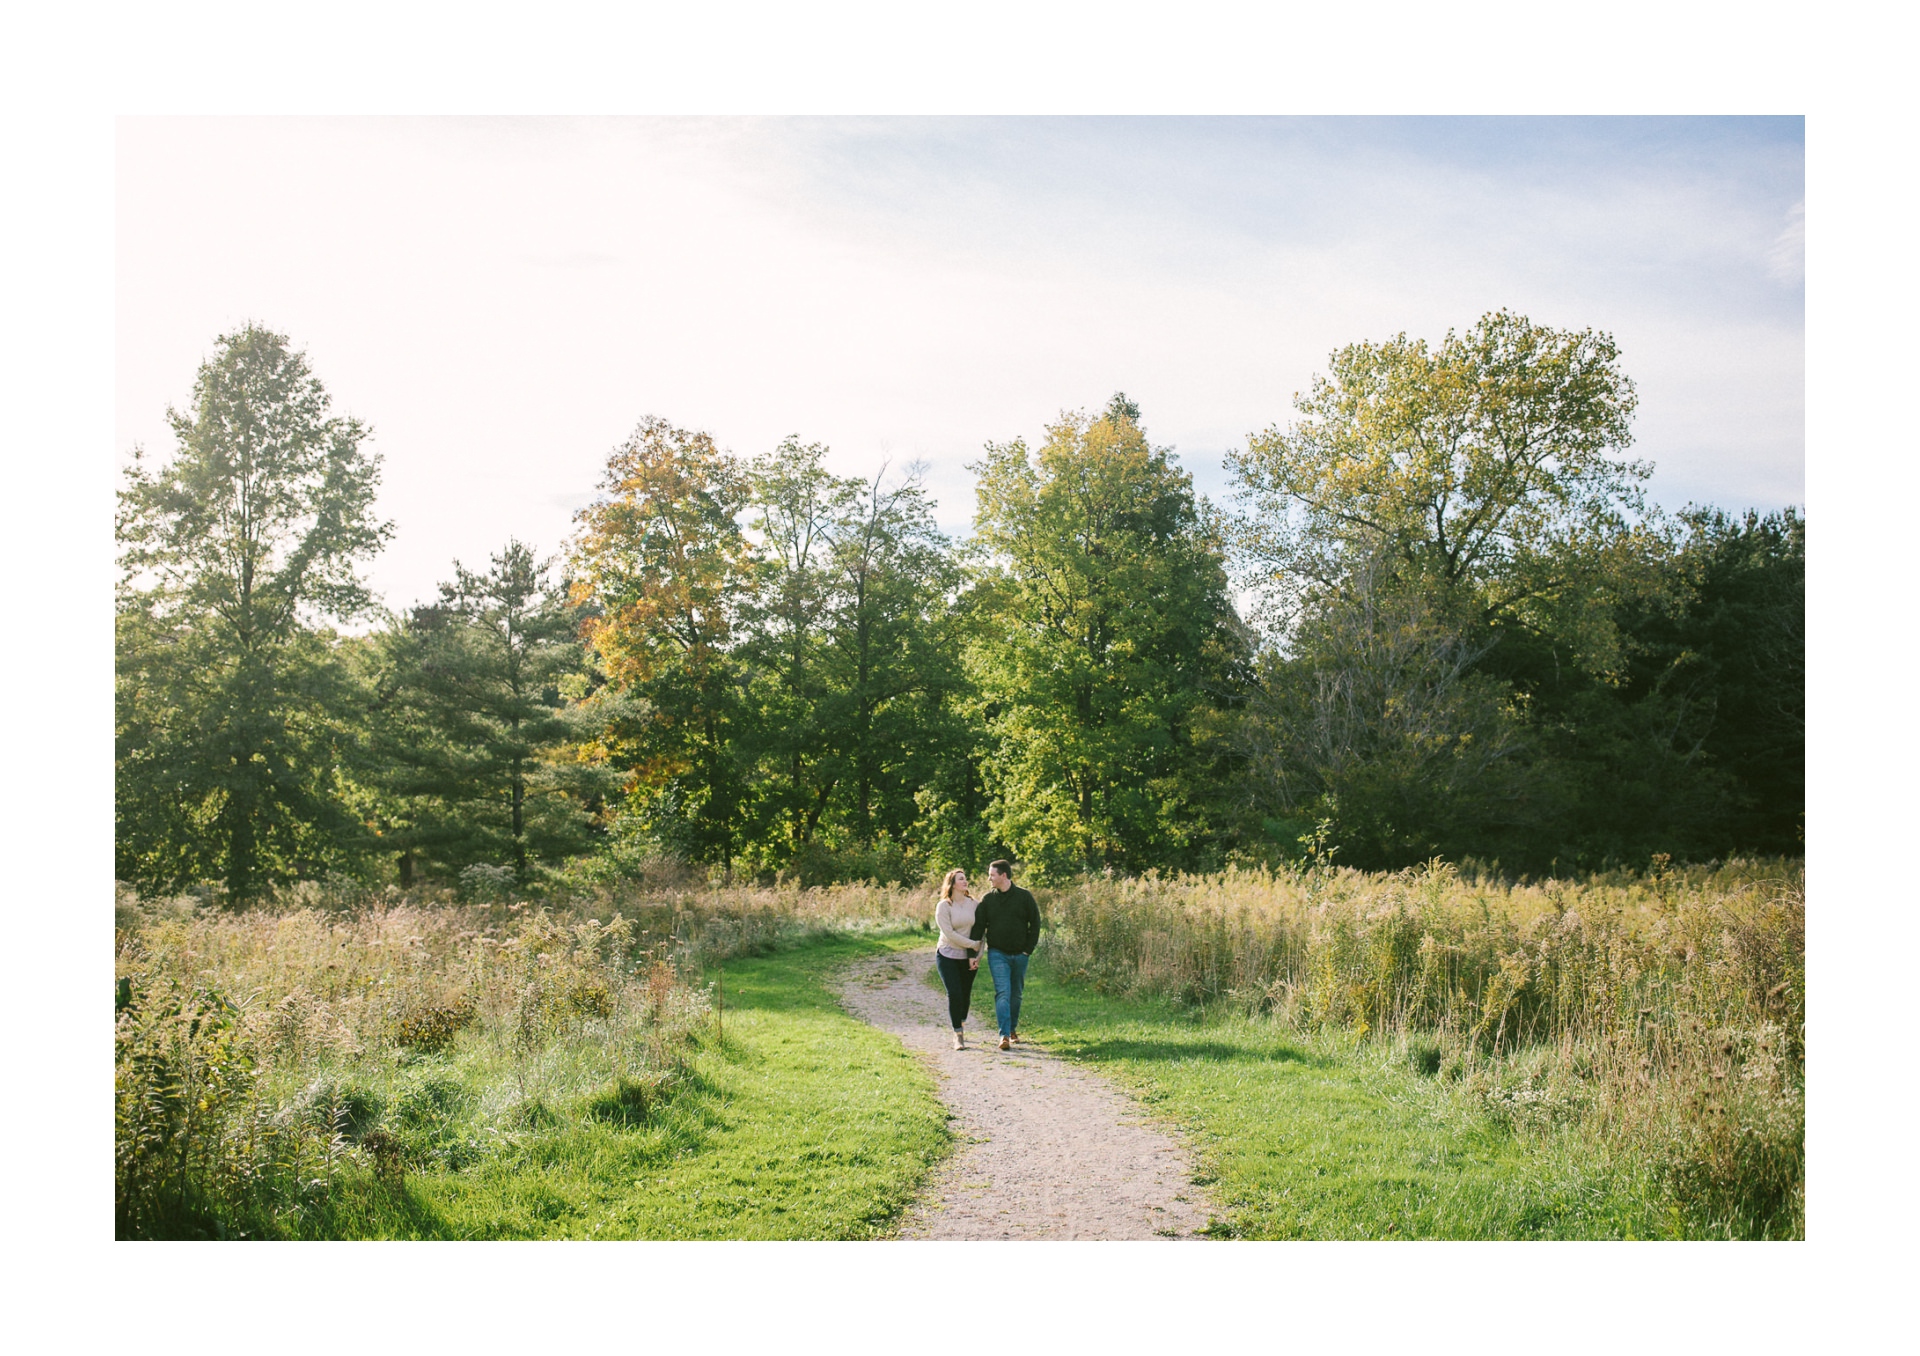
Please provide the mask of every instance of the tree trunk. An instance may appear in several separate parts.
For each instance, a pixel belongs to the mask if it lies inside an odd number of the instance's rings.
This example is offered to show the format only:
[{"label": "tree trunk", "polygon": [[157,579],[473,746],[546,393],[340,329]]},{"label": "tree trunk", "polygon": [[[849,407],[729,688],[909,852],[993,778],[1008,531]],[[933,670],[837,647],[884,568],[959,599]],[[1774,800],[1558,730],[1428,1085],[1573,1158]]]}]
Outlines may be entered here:
[{"label": "tree trunk", "polygon": [[511,811],[516,870],[519,879],[524,883],[527,870],[527,859],[524,834],[524,815],[525,783],[520,760],[515,758],[512,765],[511,782]]},{"label": "tree trunk", "polygon": [[229,820],[229,847],[226,880],[229,902],[237,904],[249,898],[253,892],[257,870],[257,846],[251,805],[230,799],[227,808]]}]

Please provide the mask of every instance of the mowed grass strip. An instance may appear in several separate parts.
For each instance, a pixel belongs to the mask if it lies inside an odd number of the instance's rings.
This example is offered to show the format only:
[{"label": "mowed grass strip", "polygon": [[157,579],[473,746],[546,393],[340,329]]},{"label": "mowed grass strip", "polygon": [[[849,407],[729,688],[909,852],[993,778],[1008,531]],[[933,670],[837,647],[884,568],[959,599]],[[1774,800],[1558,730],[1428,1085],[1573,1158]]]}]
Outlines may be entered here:
[{"label": "mowed grass strip", "polygon": [[845,1014],[832,987],[839,972],[857,958],[924,946],[924,938],[841,936],[725,966],[724,1039],[705,1038],[686,1087],[638,1125],[594,1124],[535,1139],[520,1151],[455,1172],[410,1175],[400,1193],[380,1188],[332,1213],[334,1235],[421,1238],[859,1239],[886,1235],[930,1167],[948,1151],[952,1137],[931,1076],[896,1039]]},{"label": "mowed grass strip", "polygon": [[1378,1046],[1298,1035],[1269,1021],[1207,1016],[1163,1002],[1123,1000],[1064,983],[1036,961],[1023,1001],[1022,1032],[1054,1051],[1100,1069],[1190,1136],[1202,1161],[1200,1177],[1222,1211],[1211,1231],[1216,1237],[1259,1239],[1526,1239],[1659,1237],[1671,1231],[1649,1183],[1632,1169],[1607,1166],[1592,1150],[1568,1137],[1522,1140],[1474,1111],[1455,1087],[1423,1076]]}]

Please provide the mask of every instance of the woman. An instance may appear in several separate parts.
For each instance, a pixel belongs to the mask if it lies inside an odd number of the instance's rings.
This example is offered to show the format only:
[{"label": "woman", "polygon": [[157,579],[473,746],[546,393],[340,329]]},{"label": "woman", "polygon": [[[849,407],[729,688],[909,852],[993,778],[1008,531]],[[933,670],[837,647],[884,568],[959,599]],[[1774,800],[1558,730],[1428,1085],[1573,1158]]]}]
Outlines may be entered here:
[{"label": "woman", "polygon": [[947,874],[935,912],[935,922],[941,939],[936,952],[936,964],[946,989],[955,1051],[964,1049],[963,1024],[968,1014],[973,983],[977,975],[979,943],[966,936],[974,925],[977,902],[970,894],[966,872],[958,867]]}]

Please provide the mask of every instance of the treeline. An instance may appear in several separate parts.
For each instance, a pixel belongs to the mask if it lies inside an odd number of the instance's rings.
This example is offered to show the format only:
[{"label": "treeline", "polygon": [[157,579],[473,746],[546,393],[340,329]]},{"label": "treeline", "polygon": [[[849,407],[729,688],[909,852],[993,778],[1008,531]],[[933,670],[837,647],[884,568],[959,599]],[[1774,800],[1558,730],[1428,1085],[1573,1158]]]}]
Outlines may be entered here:
[{"label": "treeline", "polygon": [[958,543],[940,533],[915,468],[853,481],[830,473],[824,447],[794,439],[745,461],[701,434],[650,417],[610,456],[600,491],[557,560],[510,541],[481,570],[454,563],[437,597],[398,614],[380,611],[359,573],[392,533],[373,513],[379,463],[286,338],[253,326],[221,338],[172,425],[177,449],[157,468],[135,449],[117,515],[116,872],[152,892],[216,883],[237,899],[290,879],[458,880],[470,891],[620,875],[662,858],[760,877],[913,879],[938,866],[1010,854],[1044,877],[1320,857],[1383,868],[1445,855],[1531,872],[1802,850],[1804,519],[1696,508],[1671,519],[1642,502],[1650,466],[1624,458],[1635,394],[1606,335],[1551,330],[1502,311],[1435,346],[1402,338],[1340,349],[1285,426],[1254,435],[1231,458],[1233,508],[1209,505],[1120,394],[1098,415],[1064,414],[1039,444],[990,444],[978,464],[974,533]]}]

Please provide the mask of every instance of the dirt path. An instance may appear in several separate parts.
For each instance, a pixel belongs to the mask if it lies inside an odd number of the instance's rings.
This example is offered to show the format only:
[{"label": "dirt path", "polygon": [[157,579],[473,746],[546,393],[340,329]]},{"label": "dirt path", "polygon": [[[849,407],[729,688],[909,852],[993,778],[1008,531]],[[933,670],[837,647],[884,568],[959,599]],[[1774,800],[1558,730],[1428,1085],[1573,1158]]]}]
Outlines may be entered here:
[{"label": "dirt path", "polygon": [[1004,1053],[995,1048],[991,979],[980,975],[968,1024],[968,1049],[952,1051],[944,994],[925,981],[932,964],[926,951],[863,962],[842,990],[845,1004],[855,1015],[898,1036],[935,1069],[963,1145],[938,1171],[923,1198],[903,1224],[900,1237],[914,1239],[1123,1239],[1190,1238],[1208,1222],[1209,1202],[1191,1180],[1193,1168],[1185,1147],[1150,1122],[1138,1105],[1091,1072],[1023,1043]]}]

